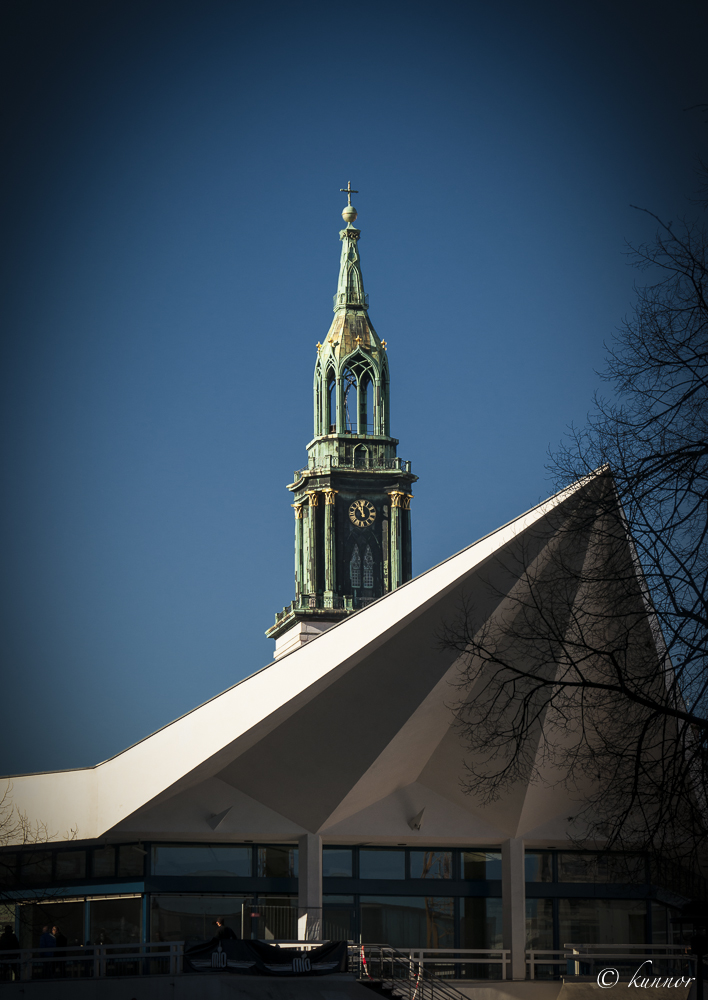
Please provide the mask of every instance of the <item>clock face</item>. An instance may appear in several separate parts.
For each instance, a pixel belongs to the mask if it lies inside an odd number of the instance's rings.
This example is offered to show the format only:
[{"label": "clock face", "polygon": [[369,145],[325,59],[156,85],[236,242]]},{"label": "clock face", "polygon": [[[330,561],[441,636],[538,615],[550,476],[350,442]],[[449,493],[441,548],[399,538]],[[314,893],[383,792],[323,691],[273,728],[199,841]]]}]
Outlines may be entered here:
[{"label": "clock face", "polygon": [[349,515],[350,519],[356,526],[361,528],[369,526],[373,523],[376,517],[376,510],[372,503],[367,500],[361,499],[353,502],[349,508]]}]

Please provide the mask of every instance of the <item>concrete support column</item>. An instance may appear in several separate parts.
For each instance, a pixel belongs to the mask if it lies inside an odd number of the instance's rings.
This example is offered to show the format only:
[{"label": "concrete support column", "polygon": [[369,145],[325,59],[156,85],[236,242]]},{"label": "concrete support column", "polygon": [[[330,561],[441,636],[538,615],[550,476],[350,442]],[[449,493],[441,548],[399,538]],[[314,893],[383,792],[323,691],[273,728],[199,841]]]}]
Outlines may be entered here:
[{"label": "concrete support column", "polygon": [[502,901],[503,923],[503,948],[511,950],[511,966],[509,976],[512,980],[522,980],[526,978],[526,926],[524,843],[523,838],[512,838],[502,843]]},{"label": "concrete support column", "polygon": [[335,497],[336,491],[330,489],[325,491],[325,547],[325,573],[324,588],[325,592],[333,596],[336,589],[336,550],[335,527]]},{"label": "concrete support column", "polygon": [[390,565],[391,590],[397,589],[403,581],[402,576],[402,552],[401,545],[402,539],[401,510],[401,494],[397,492],[390,493],[391,498]]},{"label": "concrete support column", "polygon": [[294,504],[295,516],[295,593],[297,599],[303,591],[303,508],[302,504]]},{"label": "concrete support column", "polygon": [[307,833],[299,838],[298,845],[299,851],[298,900],[298,940],[320,940],[322,936],[322,841],[319,835]]}]

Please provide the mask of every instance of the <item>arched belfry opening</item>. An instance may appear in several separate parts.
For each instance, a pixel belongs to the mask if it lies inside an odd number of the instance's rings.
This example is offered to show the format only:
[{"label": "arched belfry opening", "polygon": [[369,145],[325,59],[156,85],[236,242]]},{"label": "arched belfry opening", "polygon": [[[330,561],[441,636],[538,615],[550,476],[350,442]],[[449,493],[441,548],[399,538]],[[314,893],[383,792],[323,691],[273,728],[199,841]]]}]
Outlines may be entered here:
[{"label": "arched belfry opening", "polygon": [[327,376],[327,388],[325,404],[326,414],[324,434],[334,434],[337,430],[337,381],[334,371],[330,369]]},{"label": "arched belfry opening", "polygon": [[374,394],[373,390],[374,386],[373,380],[369,371],[365,369],[360,376],[359,385],[359,409],[358,430],[359,434],[374,434],[374,413],[373,400]]},{"label": "arched belfry opening", "polygon": [[346,367],[342,375],[342,383],[343,405],[345,427],[345,431],[349,433],[357,433],[357,413],[358,379],[356,373],[352,368]]},{"label": "arched belfry opening", "polygon": [[390,436],[390,380],[386,341],[379,337],[369,316],[359,250],[360,230],[353,226],[358,214],[350,201],[343,212],[344,226],[339,233],[341,245],[340,267],[331,325],[316,347],[313,390],[314,436],[307,446],[307,460],[289,483],[294,516],[295,599],[279,613],[268,635],[276,639],[276,657],[290,651],[329,626],[407,582],[412,576],[410,514],[412,487],[417,478],[397,454],[397,440]]}]

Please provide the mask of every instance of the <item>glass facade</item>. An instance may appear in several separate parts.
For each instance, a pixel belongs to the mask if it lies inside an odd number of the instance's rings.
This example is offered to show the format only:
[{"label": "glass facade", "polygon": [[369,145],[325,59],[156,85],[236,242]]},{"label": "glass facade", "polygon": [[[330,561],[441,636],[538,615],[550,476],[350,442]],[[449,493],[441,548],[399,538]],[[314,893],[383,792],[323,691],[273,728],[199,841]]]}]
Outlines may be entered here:
[{"label": "glass facade", "polygon": [[[297,939],[298,850],[295,844],[212,844],[158,843],[91,846],[31,847],[0,851],[0,876],[5,894],[12,892],[19,902],[12,909],[18,935],[25,947],[37,946],[43,925],[56,925],[69,944],[208,940],[213,936],[216,916],[223,916],[240,937],[268,940]],[[501,851],[495,848],[427,848],[324,845],[322,930],[326,939],[387,943],[395,947],[497,949],[502,947]],[[675,943],[677,935],[671,924],[672,910],[663,900],[660,887],[649,881],[649,868],[642,856],[530,848],[525,855],[527,949],[562,949],[566,944]],[[455,975],[494,979],[501,969],[483,962],[454,963]],[[535,965],[537,977],[558,975],[559,967]]]},{"label": "glass facade", "polygon": [[323,877],[352,877],[353,873],[353,852],[351,848],[323,848],[322,857],[323,873]]},{"label": "glass facade", "polygon": [[549,851],[527,851],[525,855],[525,878],[526,882],[553,882],[553,854]]},{"label": "glass facade", "polygon": [[645,862],[643,856],[621,854],[613,855],[601,855],[590,853],[574,853],[558,852],[558,880],[562,882],[600,883],[643,883],[646,877]]},{"label": "glass facade", "polygon": [[248,904],[249,914],[251,900],[244,896],[232,896],[192,894],[188,895],[152,895],[151,900],[150,927],[150,941],[184,941],[190,943],[210,940],[216,933],[215,921],[219,917],[224,917],[227,925],[242,938],[244,926],[244,904]]},{"label": "glass facade", "polygon": [[137,943],[141,941],[142,925],[142,897],[131,898],[107,898],[92,900],[88,903],[89,915],[89,939],[92,943],[109,944]]},{"label": "glass facade", "polygon": [[169,846],[153,846],[152,873],[157,876],[180,877],[212,876],[249,877],[252,873],[252,849],[247,847]]},{"label": "glass facade", "polygon": [[554,902],[552,898],[543,898],[539,899],[526,899],[526,948],[531,949],[552,949],[554,945]]},{"label": "glass facade", "polygon": [[406,857],[405,851],[388,849],[361,848],[359,854],[359,878],[364,879],[391,879],[393,880],[406,878],[405,861]]},{"label": "glass facade", "polygon": [[454,948],[454,904],[452,898],[442,897],[390,896],[362,896],[360,900],[361,934],[363,943],[388,944],[396,948],[407,947]]},{"label": "glass facade", "polygon": [[587,944],[642,943],[646,941],[646,918],[647,908],[645,900],[591,899],[559,898],[559,935],[561,947],[567,944]]},{"label": "glass facade", "polygon": [[266,846],[258,848],[258,877],[291,878],[298,876],[298,851],[297,847],[279,846]]},{"label": "glass facade", "polygon": [[491,851],[462,851],[462,878],[472,880],[501,880],[501,852]]},{"label": "glass facade", "polygon": [[19,908],[19,931],[15,931],[23,948],[38,948],[43,927],[51,928],[55,925],[70,945],[83,945],[85,938],[85,906],[83,901],[57,902],[47,900],[40,903],[23,904]]},{"label": "glass facade", "polygon": [[410,851],[410,878],[452,879],[452,851]]}]

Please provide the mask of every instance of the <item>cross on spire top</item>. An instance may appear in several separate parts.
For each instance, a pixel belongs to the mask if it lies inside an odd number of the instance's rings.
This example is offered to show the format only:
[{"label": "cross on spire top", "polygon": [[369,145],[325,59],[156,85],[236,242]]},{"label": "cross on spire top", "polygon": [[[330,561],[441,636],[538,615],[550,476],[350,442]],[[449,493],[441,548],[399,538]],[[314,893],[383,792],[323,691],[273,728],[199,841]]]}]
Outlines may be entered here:
[{"label": "cross on spire top", "polygon": [[348,206],[351,206],[351,194],[355,193],[359,193],[357,190],[351,189],[351,183],[352,182],[348,181],[348,187],[345,189],[340,189],[340,192],[347,194],[348,198]]}]

